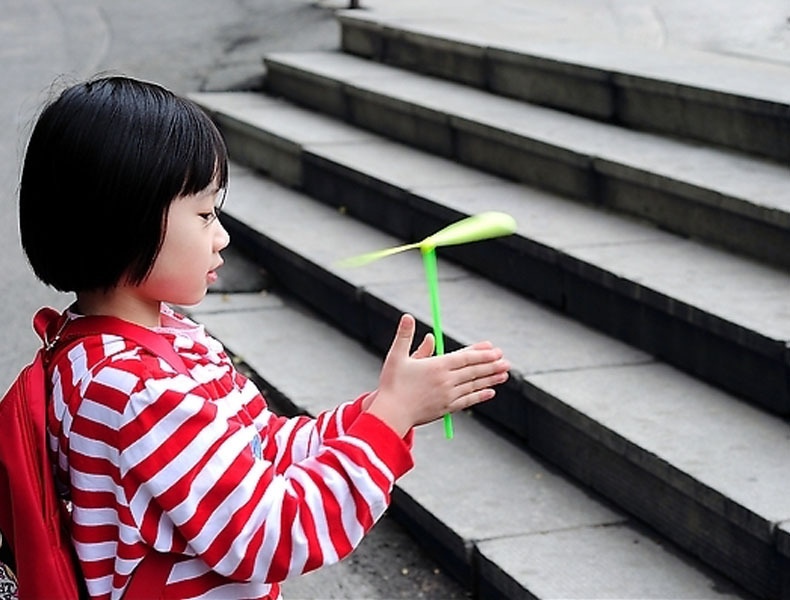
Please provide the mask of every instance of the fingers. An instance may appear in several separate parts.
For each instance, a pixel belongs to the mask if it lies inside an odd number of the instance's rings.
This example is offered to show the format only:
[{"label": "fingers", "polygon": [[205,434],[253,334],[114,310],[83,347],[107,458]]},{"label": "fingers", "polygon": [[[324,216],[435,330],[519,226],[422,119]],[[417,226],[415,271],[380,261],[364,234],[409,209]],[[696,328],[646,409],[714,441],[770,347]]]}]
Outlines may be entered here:
[{"label": "fingers", "polygon": [[506,382],[510,374],[505,370],[472,380],[467,381],[457,387],[455,391],[457,397],[449,404],[448,409],[451,413],[456,412],[470,407],[476,404],[492,399],[496,393],[492,387]]},{"label": "fingers", "polygon": [[502,371],[498,371],[486,374],[476,378],[467,380],[457,386],[455,392],[458,398],[463,398],[478,391],[498,385],[503,383],[507,380],[509,376],[506,370]]},{"label": "fingers", "polygon": [[486,346],[479,348],[473,346],[467,347],[447,355],[448,364],[448,368],[452,370],[458,370],[466,368],[473,365],[492,362],[502,358],[503,354],[501,349],[492,347],[489,342],[480,342]]},{"label": "fingers", "polygon": [[477,350],[482,350],[489,349],[493,348],[493,344],[489,341],[481,341],[469,346],[468,346],[459,350],[460,351],[468,350],[472,349]]},{"label": "fingers", "polygon": [[411,347],[416,326],[414,318],[408,314],[404,314],[401,318],[394,338],[387,356],[408,356]]},{"label": "fingers", "polygon": [[510,369],[510,363],[504,359],[500,358],[493,361],[489,361],[468,365],[462,369],[458,369],[452,372],[453,379],[457,385],[489,376],[506,372]]},{"label": "fingers", "polygon": [[484,388],[465,395],[458,398],[450,404],[448,412],[451,413],[455,413],[475,405],[492,399],[496,395],[495,390],[488,388]]}]

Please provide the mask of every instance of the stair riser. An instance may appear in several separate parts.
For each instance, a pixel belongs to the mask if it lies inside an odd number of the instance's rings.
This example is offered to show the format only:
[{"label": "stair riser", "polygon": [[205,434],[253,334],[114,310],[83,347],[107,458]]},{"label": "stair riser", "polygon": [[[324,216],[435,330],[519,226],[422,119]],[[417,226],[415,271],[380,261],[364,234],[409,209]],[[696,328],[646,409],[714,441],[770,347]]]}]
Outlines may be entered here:
[{"label": "stair riser", "polygon": [[779,529],[777,533],[778,542],[778,546],[781,552],[786,558],[790,559],[790,533],[788,530],[788,523],[783,523],[784,527]]},{"label": "stair riser", "polygon": [[701,239],[786,268],[790,268],[790,230],[770,220],[757,220],[726,208],[727,202],[739,207],[743,202],[735,198],[722,199],[717,193],[628,167],[573,152],[544,141],[525,138],[511,133],[388,98],[352,87],[341,87],[336,81],[282,67],[275,62],[269,65],[268,85],[269,89],[307,107],[321,111],[371,131],[473,167],[585,202],[604,206],[645,219],[673,232]]},{"label": "stair riser", "polygon": [[409,70],[434,76],[532,102],[607,121],[614,120],[615,108],[610,75],[596,70],[567,65],[546,59],[521,55],[512,60],[510,52],[442,40],[412,33],[389,30],[384,36],[351,24],[343,28],[342,48],[346,52]]},{"label": "stair riser", "polygon": [[617,102],[610,76],[604,73],[579,67],[570,68],[560,63],[536,57],[521,56],[512,61],[508,52],[489,50],[488,65],[488,89],[498,94],[561,110],[582,116],[609,122],[617,122]]},{"label": "stair riser", "polygon": [[[783,268],[790,268],[790,230],[785,228],[720,209],[715,206],[715,193],[697,189],[689,189],[687,196],[672,190],[659,190],[625,179],[602,175],[598,180],[597,198],[599,203],[612,209],[634,215],[660,225],[670,231],[686,236],[707,241],[728,249]],[[690,195],[700,200],[691,200]]]},{"label": "stair riser", "polygon": [[521,139],[509,134],[459,122],[455,134],[456,146],[449,158],[454,158],[464,164],[519,182],[524,183],[578,200],[596,203],[597,175],[589,158],[538,141]]},{"label": "stair riser", "polygon": [[[767,341],[754,340],[762,349],[744,347],[741,336],[728,339],[675,316],[677,308],[671,298],[652,299],[657,305],[645,305],[643,298],[651,293],[635,285],[630,291],[618,288],[608,275],[573,258],[525,241],[503,240],[441,250],[445,255],[484,275],[489,279],[551,304],[571,316],[637,346],[703,378],[783,415],[790,410],[783,345]],[[462,216],[440,208],[418,197],[376,182],[359,182],[348,169],[336,167],[320,157],[307,153],[304,159],[304,190],[313,197],[333,206],[344,206],[357,218],[405,240],[420,239]]]},{"label": "stair riser", "polygon": [[742,98],[727,97],[725,106],[720,105],[714,94],[696,90],[689,90],[689,97],[680,97],[670,89],[655,91],[657,82],[639,78],[617,77],[615,81],[618,104],[614,121],[636,128],[694,139],[785,162],[790,161],[790,107]]},{"label": "stair riser", "polygon": [[275,180],[289,187],[300,186],[303,179],[300,149],[297,145],[286,142],[239,121],[223,115],[212,115],[221,130],[227,146],[233,159],[251,168],[268,173]]},{"label": "stair riser", "polygon": [[341,18],[343,51],[396,66],[486,89],[504,95],[590,117],[631,127],[694,139],[784,161],[790,160],[790,106],[631,75],[498,49],[445,40],[430,35],[373,26]]},{"label": "stair riser", "polygon": [[480,582],[476,597],[482,600],[497,600],[505,598],[509,600],[542,600],[533,594],[501,569],[498,565],[490,561],[476,550],[475,562],[479,565],[480,573],[479,580]]},{"label": "stair riser", "polygon": [[265,88],[272,93],[288,98],[299,98],[302,105],[341,119],[345,119],[347,114],[347,101],[345,92],[340,84],[329,79],[313,75],[309,76],[289,69],[268,69],[265,81]]},{"label": "stair riser", "polygon": [[781,600],[790,600],[790,523],[786,522],[781,524],[777,531],[777,546],[780,554],[779,565],[779,572],[782,574],[781,579]]},{"label": "stair riser", "polygon": [[393,105],[379,102],[380,98],[358,90],[347,98],[346,120],[357,126],[393,139],[411,144],[429,152],[442,156],[451,157],[455,154],[456,142],[456,131],[449,127],[446,117],[431,111],[412,108],[411,112],[404,111],[401,105]]},{"label": "stair riser", "polygon": [[[724,209],[719,205],[721,198],[714,192],[676,182],[648,173],[644,173],[619,165],[615,166],[603,161],[570,154],[540,143],[524,144],[523,140],[507,143],[487,133],[455,130],[456,149],[454,155],[443,154],[470,166],[591,204],[602,206],[646,220],[674,233],[703,240],[781,267],[790,268],[790,230],[771,223],[757,220]],[[418,145],[419,140],[403,140]],[[379,132],[393,137],[391,133]]]},{"label": "stair riser", "polygon": [[480,46],[445,41],[434,37],[431,44],[425,44],[425,36],[418,34],[390,29],[386,34],[377,34],[362,27],[342,26],[341,46],[345,52],[397,65],[412,71],[423,72],[428,68],[430,74],[476,87],[486,88],[489,72],[484,49]]},{"label": "stair riser", "polygon": [[781,600],[790,600],[790,558],[786,557],[782,557],[780,561],[780,571],[782,574],[782,593]]},{"label": "stair riser", "polygon": [[[476,410],[524,439],[531,449],[551,460],[583,482],[649,523],[683,547],[761,596],[774,599],[779,597],[778,551],[771,541],[769,526],[765,524],[763,540],[697,503],[693,496],[680,492],[667,482],[652,475],[653,471],[663,472],[670,478],[675,477],[657,457],[638,448],[620,449],[624,455],[611,449],[611,434],[587,418],[585,427],[578,429],[545,407],[562,403],[514,374],[510,381],[498,389],[498,401],[480,406]],[[224,221],[239,248],[264,263],[278,284],[320,312],[348,334],[384,353],[391,342],[392,328],[402,310],[369,293],[354,288],[233,218],[226,214]],[[471,558],[462,552],[454,536],[446,532],[427,536],[426,541],[440,558],[445,551],[446,567],[464,580],[464,561],[468,564]],[[426,516],[414,505],[402,502],[398,508],[407,513],[406,524],[419,536],[438,530],[425,522]],[[448,351],[458,347],[458,341],[447,336]],[[489,589],[497,585],[495,574],[491,573],[491,580],[483,585]],[[427,323],[420,322],[418,337],[428,330]],[[731,506],[726,514],[735,515],[737,506]],[[732,554],[723,553],[722,548],[731,549]],[[560,412],[573,411],[569,408],[559,408]]]},{"label": "stair riser", "polygon": [[[616,453],[606,444],[599,441],[613,435],[593,423],[587,422],[585,430],[580,430],[542,406],[534,406],[530,413],[529,446],[590,487],[647,523],[662,534],[760,597],[778,599],[780,592],[779,554],[770,534],[771,523],[762,522],[763,536],[759,538],[699,503],[693,497],[679,491],[646,470],[657,466],[642,467],[643,459],[638,457],[643,451],[637,448],[621,448]],[[561,401],[547,398],[544,393],[535,390],[532,397],[547,404],[554,404]],[[737,507],[727,506],[734,512]]]},{"label": "stair riser", "polygon": [[[316,266],[308,263],[286,248],[259,234],[228,214],[224,214],[223,221],[234,241],[234,246],[261,264],[265,264],[267,269],[282,287],[334,323],[339,329],[376,349],[384,356],[392,341],[393,325],[402,313],[396,308],[345,284],[342,280],[326,273]],[[470,590],[477,584],[477,569],[473,559],[477,556],[466,543],[398,487],[393,490],[392,513],[421,543],[448,572]],[[528,407],[521,392],[523,387],[517,376],[497,389],[497,404],[477,407],[479,413],[489,416],[522,438],[528,431],[527,415]],[[421,338],[431,330],[425,322],[418,321],[415,339]],[[460,347],[459,343],[447,335],[445,341],[446,351],[450,352]],[[488,582],[479,582],[483,585],[491,586]]]},{"label": "stair riser", "polygon": [[639,348],[708,382],[779,414],[787,414],[790,410],[787,371],[781,347],[777,345],[768,356],[729,339],[661,310],[593,281],[573,274],[578,267],[577,263],[563,267],[563,296],[565,303],[559,308],[572,317]]},{"label": "stair riser", "polygon": [[[627,289],[613,283],[611,276],[574,258],[525,240],[509,239],[442,250],[446,255],[492,280],[547,303],[569,315],[651,353],[702,378],[780,414],[790,413],[790,403],[784,347],[769,340],[754,339],[748,347],[742,343],[748,332],[732,331],[729,337],[722,337],[719,332],[728,325],[715,322],[716,332],[709,332],[704,325],[705,315],[697,315],[692,323],[676,316],[678,309],[674,301],[634,285]],[[363,177],[353,171],[309,152],[302,153],[298,146],[288,147],[261,136],[250,142],[234,120],[220,120],[232,159],[268,173],[275,179],[295,187],[302,187],[309,195],[330,205],[350,210],[355,217],[405,240],[422,238],[463,216],[391,185]],[[645,297],[651,297],[651,304],[645,305]]]},{"label": "stair riser", "polygon": [[476,581],[473,559],[466,547],[464,540],[459,537],[444,524],[440,522],[428,511],[401,489],[397,487],[393,490],[392,503],[389,511],[398,521],[403,524],[414,538],[420,541],[420,546],[430,554],[447,572],[467,589],[473,589]]}]

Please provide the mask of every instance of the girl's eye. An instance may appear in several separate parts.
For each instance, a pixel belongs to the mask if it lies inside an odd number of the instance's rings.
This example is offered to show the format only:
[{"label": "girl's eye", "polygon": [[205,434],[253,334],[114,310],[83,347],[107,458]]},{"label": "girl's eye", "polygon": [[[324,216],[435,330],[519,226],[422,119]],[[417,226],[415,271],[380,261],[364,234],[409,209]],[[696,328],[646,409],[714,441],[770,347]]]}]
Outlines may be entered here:
[{"label": "girl's eye", "polygon": [[215,209],[210,212],[204,213],[199,213],[200,218],[202,218],[206,223],[210,223],[211,222],[218,217],[218,211],[219,210]]}]

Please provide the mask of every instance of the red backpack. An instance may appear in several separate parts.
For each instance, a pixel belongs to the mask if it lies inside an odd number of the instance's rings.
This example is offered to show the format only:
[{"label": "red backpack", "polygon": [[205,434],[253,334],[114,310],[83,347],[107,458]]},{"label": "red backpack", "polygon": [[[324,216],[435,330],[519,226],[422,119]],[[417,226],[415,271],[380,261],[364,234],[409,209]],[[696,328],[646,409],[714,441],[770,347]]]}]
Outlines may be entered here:
[{"label": "red backpack", "polygon": [[[56,494],[54,478],[47,450],[46,418],[49,384],[48,366],[87,335],[114,334],[134,342],[160,357],[180,373],[188,373],[183,362],[167,340],[149,329],[112,317],[83,317],[62,325],[64,319],[53,309],[43,308],[34,316],[33,327],[43,342],[32,363],[25,367],[0,401],[0,529],[4,551],[9,547],[14,561],[13,569],[17,579],[19,599],[55,598],[67,600],[88,597],[69,536],[66,504]],[[171,566],[178,560],[178,556],[151,551],[134,572],[124,596],[127,600],[161,597]]]}]

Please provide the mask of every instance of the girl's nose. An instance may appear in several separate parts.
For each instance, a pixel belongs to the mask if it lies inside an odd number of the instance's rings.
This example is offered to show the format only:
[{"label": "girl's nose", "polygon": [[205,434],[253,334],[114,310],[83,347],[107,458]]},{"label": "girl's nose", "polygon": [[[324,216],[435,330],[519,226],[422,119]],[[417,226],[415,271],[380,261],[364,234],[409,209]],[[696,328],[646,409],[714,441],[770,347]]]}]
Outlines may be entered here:
[{"label": "girl's nose", "polygon": [[218,218],[214,221],[217,225],[217,229],[215,237],[215,251],[218,252],[222,250],[227,247],[230,241],[230,237],[229,234],[222,224]]}]

